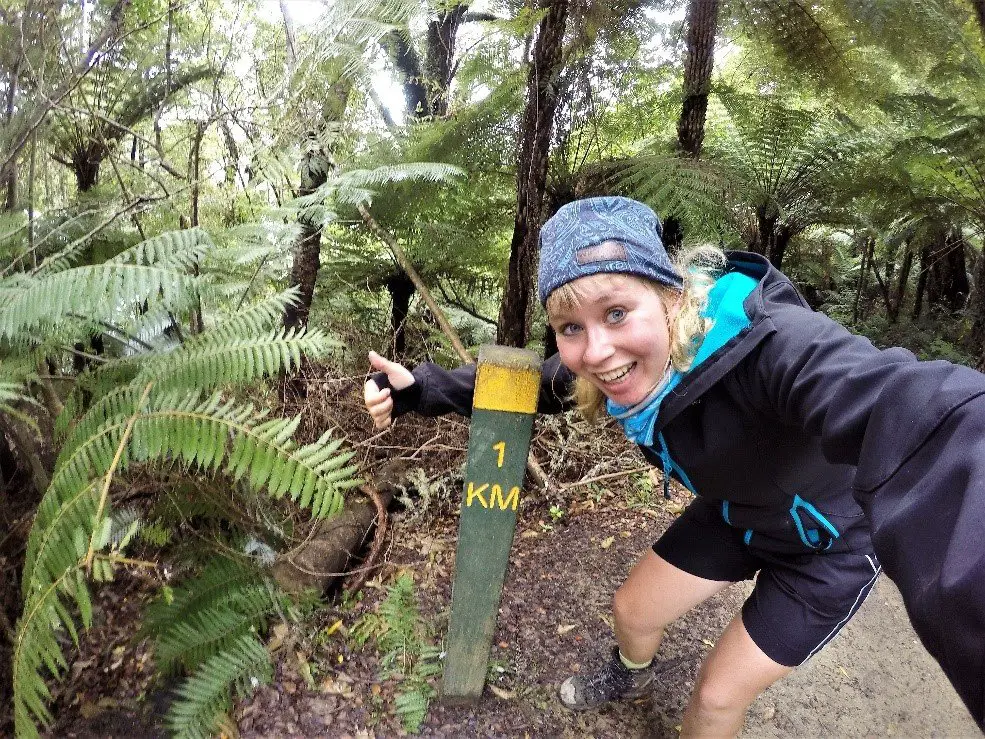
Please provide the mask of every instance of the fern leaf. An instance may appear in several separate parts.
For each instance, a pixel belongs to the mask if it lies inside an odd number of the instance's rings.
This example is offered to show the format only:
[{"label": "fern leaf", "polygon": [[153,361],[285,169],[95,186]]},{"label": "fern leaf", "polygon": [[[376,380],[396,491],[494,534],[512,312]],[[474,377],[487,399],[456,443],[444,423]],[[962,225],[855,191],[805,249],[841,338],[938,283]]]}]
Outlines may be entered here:
[{"label": "fern leaf", "polygon": [[167,724],[176,737],[187,737],[191,739],[207,739],[218,726],[219,718],[230,708],[231,688],[236,687],[241,694],[255,686],[269,681],[272,675],[272,668],[267,650],[253,634],[244,634],[239,637],[222,652],[207,659],[178,689],[178,700],[172,705],[166,718]]},{"label": "fern leaf", "polygon": [[[50,717],[43,705],[48,697],[43,670],[57,676],[66,665],[52,627],[63,626],[75,639],[76,627],[67,605],[72,601],[86,613],[87,595],[77,588],[79,572],[95,551],[109,542],[110,529],[104,523],[110,515],[105,495],[111,475],[135,462],[167,459],[208,470],[222,468],[235,479],[246,479],[257,488],[269,486],[297,500],[306,500],[315,516],[331,516],[342,508],[344,490],[353,485],[354,466],[346,464],[352,454],[337,453],[338,445],[324,436],[321,443],[298,448],[290,437],[297,425],[293,419],[268,421],[265,414],[214,394],[203,399],[200,394],[175,391],[136,395],[135,384],[115,394],[102,408],[98,422],[79,425],[60,456],[48,490],[41,501],[29,539],[23,577],[24,613],[18,625],[14,656],[14,708],[18,734],[36,735],[35,720],[45,723]],[[221,615],[217,610],[203,610],[165,658],[176,661],[192,660],[225,646],[254,627],[258,615],[275,606],[268,590],[253,590],[236,618]]]},{"label": "fern leaf", "polygon": [[150,265],[110,263],[78,267],[30,281],[21,289],[8,294],[0,307],[0,336],[12,338],[40,327],[54,325],[70,314],[89,316],[94,319],[112,321],[124,306],[135,306],[148,300],[159,300],[165,304],[176,304],[195,294],[199,282],[197,278],[172,269]]},{"label": "fern leaf", "polygon": [[215,247],[209,233],[198,227],[181,231],[166,232],[141,242],[111,259],[108,263],[143,265],[155,265],[172,269],[187,269],[199,261]]}]

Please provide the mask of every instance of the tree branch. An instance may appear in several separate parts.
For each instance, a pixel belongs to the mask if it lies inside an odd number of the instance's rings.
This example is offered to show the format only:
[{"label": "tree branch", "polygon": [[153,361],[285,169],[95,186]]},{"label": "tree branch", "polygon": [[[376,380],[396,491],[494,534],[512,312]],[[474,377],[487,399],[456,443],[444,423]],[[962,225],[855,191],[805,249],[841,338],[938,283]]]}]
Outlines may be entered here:
[{"label": "tree branch", "polygon": [[473,364],[474,359],[465,347],[457,333],[449,322],[444,312],[436,303],[430,291],[396,240],[377,223],[365,205],[359,204],[358,209],[364,221],[371,231],[381,239],[389,248],[400,266],[407,274],[433,314],[442,330],[449,339],[462,361]]}]

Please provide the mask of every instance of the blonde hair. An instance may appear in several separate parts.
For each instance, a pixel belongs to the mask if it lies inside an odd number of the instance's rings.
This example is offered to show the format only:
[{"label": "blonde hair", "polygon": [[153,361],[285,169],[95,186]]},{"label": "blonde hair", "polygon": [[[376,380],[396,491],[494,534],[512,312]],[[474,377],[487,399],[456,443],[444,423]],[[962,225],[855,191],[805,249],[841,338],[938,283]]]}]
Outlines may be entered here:
[{"label": "blonde hair", "polygon": [[[683,288],[678,290],[646,278],[630,274],[624,275],[641,281],[657,291],[667,313],[670,344],[670,361],[675,370],[683,372],[689,369],[701,340],[710,329],[713,321],[702,315],[707,306],[708,295],[726,265],[725,253],[716,247],[703,245],[692,248],[674,258],[675,265],[683,278]],[[586,419],[594,423],[605,408],[605,396],[599,388],[587,380],[576,378],[571,398]],[[571,311],[580,305],[582,298],[575,281],[561,286],[549,295],[546,304],[548,313]]]}]

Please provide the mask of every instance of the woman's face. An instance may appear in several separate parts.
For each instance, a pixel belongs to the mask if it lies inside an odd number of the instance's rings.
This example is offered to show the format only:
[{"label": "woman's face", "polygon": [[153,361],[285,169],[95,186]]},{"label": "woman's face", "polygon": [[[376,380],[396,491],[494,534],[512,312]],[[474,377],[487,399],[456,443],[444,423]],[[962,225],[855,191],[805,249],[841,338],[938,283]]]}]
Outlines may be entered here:
[{"label": "woman's face", "polygon": [[632,276],[616,274],[597,274],[583,277],[569,283],[577,298],[573,305],[549,310],[549,320],[557,335],[557,342],[561,360],[573,373],[595,385],[610,399],[619,405],[628,406],[642,401],[661,379],[668,365],[669,353],[668,315],[661,298],[652,285]]}]

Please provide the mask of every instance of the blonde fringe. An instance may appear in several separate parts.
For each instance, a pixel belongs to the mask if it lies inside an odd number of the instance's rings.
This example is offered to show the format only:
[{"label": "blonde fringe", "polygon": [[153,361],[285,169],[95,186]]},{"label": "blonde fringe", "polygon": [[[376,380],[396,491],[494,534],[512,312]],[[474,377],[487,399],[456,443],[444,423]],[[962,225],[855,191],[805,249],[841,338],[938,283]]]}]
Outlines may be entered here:
[{"label": "blonde fringe", "polygon": [[[679,255],[674,261],[685,282],[681,292],[655,282],[651,283],[660,296],[668,313],[676,304],[678,308],[676,315],[669,323],[671,365],[681,373],[689,369],[702,339],[711,328],[712,320],[701,316],[707,305],[708,295],[726,265],[725,253],[717,247],[702,245],[694,247]],[[589,381],[577,377],[571,397],[580,413],[591,422],[595,422],[605,409],[605,395]],[[568,284],[552,293],[547,302],[548,310],[566,310],[578,304],[578,295]]]}]

